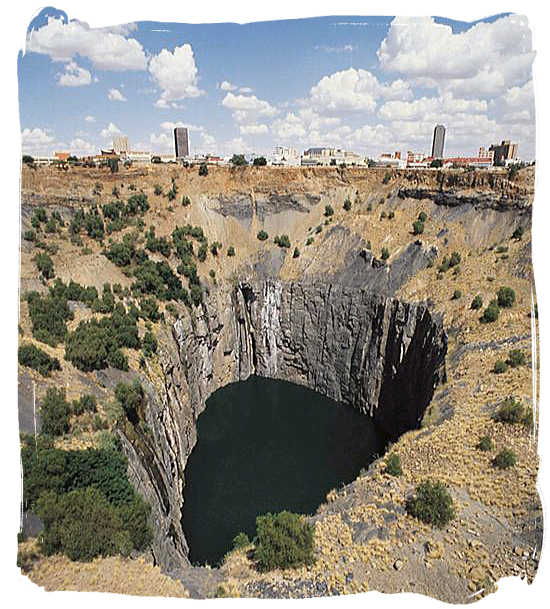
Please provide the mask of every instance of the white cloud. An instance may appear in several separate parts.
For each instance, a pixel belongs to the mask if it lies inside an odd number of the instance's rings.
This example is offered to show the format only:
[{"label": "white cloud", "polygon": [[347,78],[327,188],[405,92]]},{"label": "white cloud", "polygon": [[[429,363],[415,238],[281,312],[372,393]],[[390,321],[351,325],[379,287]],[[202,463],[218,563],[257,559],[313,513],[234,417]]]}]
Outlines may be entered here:
[{"label": "white cloud", "polygon": [[89,142],[79,137],[77,137],[71,141],[69,146],[72,153],[81,155],[94,153],[96,150],[95,146]]},{"label": "white cloud", "polygon": [[182,127],[186,128],[190,131],[196,131],[201,132],[205,130],[203,126],[186,123],[180,121],[174,122],[169,121],[165,121],[160,124],[161,129],[167,131],[171,131],[178,127]]},{"label": "white cloud", "polygon": [[288,140],[299,141],[304,143],[308,143],[313,139],[319,140],[319,133],[324,132],[334,135],[334,130],[340,126],[341,119],[337,117],[324,117],[320,115],[311,108],[302,108],[296,113],[290,112],[283,118],[275,120],[272,125],[272,130],[278,138]]},{"label": "white cloud", "polygon": [[161,90],[161,95],[155,105],[162,108],[173,107],[175,102],[183,99],[197,97],[204,93],[198,87],[198,70],[195,63],[192,47],[189,43],[175,48],[173,52],[164,49],[157,55],[151,58],[149,65],[149,71],[152,77]]},{"label": "white cloud", "polygon": [[121,134],[120,130],[116,125],[111,122],[110,122],[108,126],[105,128],[101,130],[100,135],[104,138],[110,138],[114,135]]},{"label": "white cloud", "polygon": [[222,105],[232,111],[232,116],[237,123],[250,125],[256,123],[260,117],[270,117],[277,114],[277,109],[268,102],[264,100],[259,99],[254,95],[244,95],[240,94],[236,95],[230,92],[228,92],[222,101]]},{"label": "white cloud", "polygon": [[38,29],[28,32],[26,50],[48,55],[52,60],[67,62],[73,60],[76,54],[89,59],[96,69],[119,71],[128,70],[145,70],[147,61],[145,53],[140,43],[136,40],[107,29],[91,29],[87,24],[77,21],[71,21],[66,23],[61,19],[49,17],[47,24]]},{"label": "white cloud", "polygon": [[253,89],[249,87],[240,87],[239,90],[240,93],[245,94],[251,94],[253,91]]},{"label": "white cloud", "polygon": [[425,97],[420,98],[413,101],[388,101],[383,104],[379,111],[379,115],[386,120],[412,120],[416,121],[421,120],[441,120],[442,115],[448,115],[468,113],[473,114],[486,113],[488,106],[486,100],[472,100],[458,99],[454,98],[452,94],[448,93],[441,96],[429,98]]},{"label": "white cloud", "polygon": [[453,33],[451,26],[436,23],[432,17],[398,17],[393,20],[388,31],[377,52],[381,67],[387,70],[402,73],[411,78],[426,79],[442,91],[450,91],[462,96],[495,95],[514,85],[520,85],[530,78],[531,65],[534,57],[531,45],[531,34],[525,17],[511,15],[497,20],[491,23],[483,22],[477,24],[464,32]]},{"label": "white cloud", "polygon": [[379,99],[412,99],[412,93],[409,84],[401,79],[388,84],[381,83],[373,74],[366,70],[350,68],[324,77],[310,90],[310,97],[304,102],[312,105],[318,112],[347,112],[352,111],[373,112]]},{"label": "white cloud", "polygon": [[351,44],[347,44],[345,45],[336,47],[325,45],[316,45],[313,50],[323,51],[329,53],[335,53],[339,54],[344,53],[352,53],[357,47]]},{"label": "white cloud", "polygon": [[224,80],[220,85],[220,89],[224,91],[233,91],[239,88],[228,81]]},{"label": "white cloud", "polygon": [[59,86],[74,87],[89,85],[92,81],[91,73],[87,70],[77,65],[74,61],[69,61],[64,67],[64,72],[56,74]]},{"label": "white cloud", "polygon": [[108,99],[112,101],[126,102],[127,100],[125,96],[117,89],[113,88],[109,90],[108,95]]},{"label": "white cloud", "polygon": [[155,150],[159,150],[165,152],[170,152],[174,151],[174,138],[170,135],[166,133],[162,133],[158,135],[154,134],[150,134],[150,142]]},{"label": "white cloud", "polygon": [[268,133],[269,130],[267,124],[251,124],[247,125],[240,125],[240,133],[243,135],[259,135]]},{"label": "white cloud", "polygon": [[49,149],[55,141],[55,138],[49,129],[36,128],[32,129],[26,128],[21,132],[22,144],[22,148],[24,152],[31,152],[40,153],[47,149]]},{"label": "white cloud", "polygon": [[95,117],[91,115],[87,115],[84,120],[87,122],[92,123],[96,121]]}]

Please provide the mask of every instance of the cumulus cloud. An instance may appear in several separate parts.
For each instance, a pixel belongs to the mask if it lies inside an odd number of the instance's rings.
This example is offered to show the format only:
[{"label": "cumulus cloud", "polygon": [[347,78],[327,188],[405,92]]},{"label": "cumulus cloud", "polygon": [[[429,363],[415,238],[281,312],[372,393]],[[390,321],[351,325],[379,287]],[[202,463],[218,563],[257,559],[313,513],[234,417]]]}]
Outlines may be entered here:
[{"label": "cumulus cloud", "polygon": [[204,128],[203,126],[186,123],[180,121],[174,122],[169,121],[165,121],[160,124],[161,129],[167,131],[173,131],[174,128],[181,127],[186,128],[190,131],[194,131],[203,132]]},{"label": "cumulus cloud", "polygon": [[87,115],[84,120],[87,122],[92,123],[96,121],[95,117],[91,115]]},{"label": "cumulus cloud", "polygon": [[79,155],[91,154],[95,152],[96,148],[94,145],[80,137],[77,137],[71,141],[69,146],[72,153]]},{"label": "cumulus cloud", "polygon": [[205,93],[198,88],[198,71],[191,45],[187,43],[174,48],[173,52],[163,48],[159,54],[151,58],[149,65],[149,71],[154,81],[161,88],[161,95],[155,105],[162,108],[178,106],[174,102],[188,98],[197,97]]},{"label": "cumulus cloud", "polygon": [[278,111],[267,101],[259,99],[254,95],[238,95],[228,92],[222,101],[222,105],[232,111],[234,117],[237,122],[245,122],[253,116],[274,116]]},{"label": "cumulus cloud", "polygon": [[492,95],[500,93],[512,86],[520,85],[530,78],[531,65],[534,57],[531,44],[531,37],[526,18],[513,15],[501,18],[491,23],[480,22],[464,32],[453,33],[451,26],[436,23],[432,17],[398,17],[393,20],[388,31],[377,52],[381,68],[424,80],[423,84],[430,84],[444,90],[467,96]]},{"label": "cumulus cloud", "polygon": [[334,134],[336,129],[341,123],[340,117],[325,117],[320,115],[311,108],[303,108],[296,112],[288,112],[285,117],[275,120],[272,125],[272,130],[279,138],[287,140],[300,141],[306,143],[313,139],[319,140],[319,133],[326,132],[330,134]]},{"label": "cumulus cloud", "polygon": [[114,88],[113,88],[109,90],[108,95],[108,99],[112,101],[126,102],[128,100],[124,96],[118,89]]},{"label": "cumulus cloud", "polygon": [[441,96],[429,98],[425,97],[419,98],[412,101],[398,101],[396,100],[385,102],[379,110],[379,115],[383,118],[389,120],[412,120],[416,121],[421,120],[440,120],[443,115],[447,116],[455,114],[461,114],[465,113],[476,114],[487,112],[488,106],[486,100],[470,100],[454,98],[452,94],[446,93]]},{"label": "cumulus cloud", "polygon": [[352,111],[373,112],[379,99],[412,99],[412,93],[409,83],[402,80],[397,80],[388,84],[382,83],[368,70],[350,68],[324,77],[310,90],[310,97],[305,101],[321,112],[347,112]]},{"label": "cumulus cloud", "polygon": [[140,43],[132,38],[128,38],[120,32],[111,31],[107,29],[91,29],[87,24],[77,21],[64,22],[62,18],[49,17],[47,23],[39,29],[33,30],[28,33],[26,47],[27,51],[48,55],[52,60],[66,62],[73,60],[76,54],[89,59],[96,69],[117,71],[130,70],[145,70],[147,62],[146,55]]},{"label": "cumulus cloud", "polygon": [[235,90],[239,88],[235,85],[226,80],[225,79],[220,85],[220,89],[224,91],[233,91]]},{"label": "cumulus cloud", "polygon": [[100,133],[102,137],[106,139],[111,138],[115,135],[120,134],[122,134],[120,130],[114,123],[110,122],[106,128],[102,129]]},{"label": "cumulus cloud", "polygon": [[267,124],[251,124],[247,125],[240,125],[240,133],[243,135],[259,135],[268,133],[269,130]]},{"label": "cumulus cloud", "polygon": [[91,73],[87,70],[77,65],[74,61],[69,61],[64,67],[64,71],[57,74],[58,86],[75,87],[89,85],[92,81]]},{"label": "cumulus cloud", "polygon": [[21,132],[22,144],[22,148],[24,152],[31,152],[40,153],[49,148],[55,142],[55,138],[50,129],[34,128],[32,129],[26,128]]}]

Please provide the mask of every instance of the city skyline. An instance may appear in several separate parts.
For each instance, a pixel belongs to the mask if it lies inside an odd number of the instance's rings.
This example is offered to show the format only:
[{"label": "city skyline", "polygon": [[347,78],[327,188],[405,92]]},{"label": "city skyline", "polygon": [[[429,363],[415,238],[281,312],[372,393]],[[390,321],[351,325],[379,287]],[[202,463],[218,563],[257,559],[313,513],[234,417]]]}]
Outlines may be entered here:
[{"label": "city skyline", "polygon": [[[240,25],[230,24],[193,25],[142,23],[94,30],[77,21],[67,22],[62,12],[46,8],[30,25],[26,53],[19,56],[20,106],[23,153],[48,154],[59,148],[83,156],[110,145],[113,136],[127,135],[132,148],[167,154],[174,149],[173,129],[186,126],[193,141],[193,152],[227,155],[233,153],[269,153],[277,144],[304,149],[313,146],[339,147],[373,157],[388,149],[430,151],[435,124],[446,125],[445,154],[470,154],[481,146],[507,140],[518,141],[523,159],[534,159],[534,111],[531,75],[531,35],[525,18],[512,15],[495,16],[473,24],[434,18],[321,18]],[[35,104],[37,96],[53,100],[50,105]],[[278,42],[275,49],[265,43],[270,37]]]}]

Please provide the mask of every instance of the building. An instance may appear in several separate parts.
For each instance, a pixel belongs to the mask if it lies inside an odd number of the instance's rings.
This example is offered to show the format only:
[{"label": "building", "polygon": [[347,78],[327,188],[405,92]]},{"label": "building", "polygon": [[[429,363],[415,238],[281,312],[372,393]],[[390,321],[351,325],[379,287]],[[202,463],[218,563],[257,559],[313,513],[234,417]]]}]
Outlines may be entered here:
[{"label": "building", "polygon": [[375,166],[380,167],[385,167],[392,168],[401,169],[406,167],[407,163],[405,159],[401,159],[401,151],[396,151],[392,153],[381,153],[375,161]]},{"label": "building", "polygon": [[432,152],[431,156],[435,159],[442,159],[444,151],[445,135],[446,131],[444,125],[439,124],[435,126],[434,130],[432,148]]},{"label": "building", "polygon": [[152,153],[149,151],[138,151],[128,150],[125,155],[125,159],[137,163],[148,163],[151,161]]},{"label": "building", "polygon": [[495,144],[490,146],[489,151],[492,151],[494,155],[493,159],[495,165],[506,165],[517,161],[517,158],[519,146],[518,145],[507,140],[503,140],[500,145]]},{"label": "building", "polygon": [[176,159],[182,159],[188,157],[190,152],[189,143],[189,136],[187,128],[179,127],[174,128],[175,154]]},{"label": "building", "polygon": [[288,147],[280,146],[275,146],[274,152],[269,160],[272,165],[281,166],[295,166],[300,165],[300,157],[296,149]]},{"label": "building", "polygon": [[129,150],[128,136],[119,135],[115,135],[117,136],[113,136],[113,149],[115,153],[121,155],[125,155]]},{"label": "building", "polygon": [[426,157],[425,153],[418,153],[411,151],[407,151],[407,157],[406,164],[407,168],[427,168],[430,164],[433,159],[430,157]]},{"label": "building", "polygon": [[367,162],[365,158],[355,153],[336,148],[313,147],[303,152],[301,159],[301,165],[306,166],[315,166],[346,165],[366,165]]},{"label": "building", "polygon": [[468,157],[451,157],[443,159],[443,168],[456,167],[466,167],[485,168],[489,168],[493,166],[493,159],[491,155],[484,155],[486,156]]},{"label": "building", "polygon": [[54,160],[57,161],[66,162],[70,156],[70,152],[54,152]]}]

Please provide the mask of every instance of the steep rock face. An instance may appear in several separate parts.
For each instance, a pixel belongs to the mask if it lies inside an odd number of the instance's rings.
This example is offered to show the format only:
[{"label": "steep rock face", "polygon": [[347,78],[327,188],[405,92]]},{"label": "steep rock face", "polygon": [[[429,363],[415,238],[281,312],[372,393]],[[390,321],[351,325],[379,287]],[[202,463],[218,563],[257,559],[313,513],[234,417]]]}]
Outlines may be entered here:
[{"label": "steep rock face", "polygon": [[210,395],[225,384],[246,379],[252,374],[293,382],[350,405],[373,417],[392,438],[417,425],[438,384],[444,377],[444,361],[447,343],[440,319],[434,319],[425,305],[404,303],[358,289],[336,285],[306,285],[268,280],[220,287],[209,296],[198,315],[183,315],[174,325],[171,341],[165,341],[161,359],[163,386],[150,395],[145,419],[152,434],[128,437],[125,443],[134,481],[152,505],[156,532],[153,554],[165,570],[174,571],[187,561],[187,546],[181,524],[185,463],[196,441],[196,421]]}]

